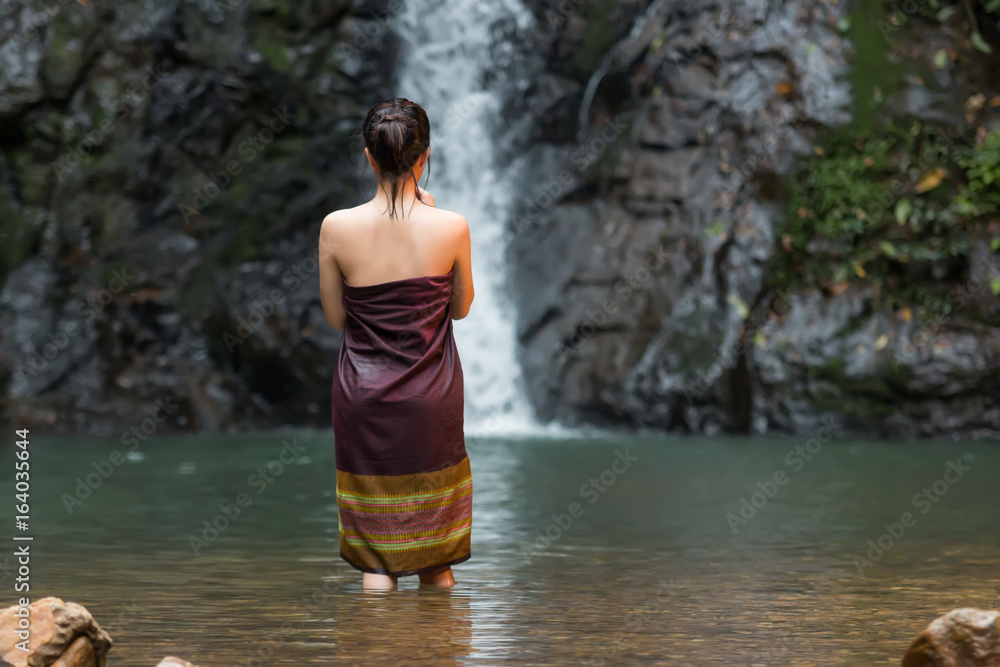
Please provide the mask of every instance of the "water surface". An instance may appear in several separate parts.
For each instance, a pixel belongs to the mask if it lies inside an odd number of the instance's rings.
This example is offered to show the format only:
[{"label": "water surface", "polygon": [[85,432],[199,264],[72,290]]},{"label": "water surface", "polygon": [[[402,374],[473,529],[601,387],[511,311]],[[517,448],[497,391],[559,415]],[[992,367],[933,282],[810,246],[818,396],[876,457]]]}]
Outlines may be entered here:
[{"label": "water surface", "polygon": [[[115,440],[35,438],[32,443],[33,598],[55,595],[87,605],[116,640],[109,665],[150,666],[169,653],[208,667],[244,665],[415,664],[628,664],[851,665],[896,664],[911,639],[934,617],[956,606],[1000,607],[1000,489],[995,481],[1000,449],[991,443],[827,443],[807,461],[793,451],[806,440],[716,440],[613,436],[566,440],[477,440],[469,445],[474,477],[473,558],[455,569],[459,584],[450,591],[419,589],[415,578],[402,578],[400,590],[389,594],[364,593],[357,573],[338,558],[332,435],[303,432],[224,437],[154,437],[141,443],[136,453],[69,513],[65,499],[118,447]],[[913,519],[900,538],[881,537],[885,550],[860,571],[855,562],[907,511]],[[275,460],[294,438],[301,458],[264,479],[255,471]],[[235,519],[219,519],[221,503],[233,503],[242,492],[249,503]],[[745,524],[735,522],[743,498],[760,506]],[[936,503],[914,496],[937,483]],[[204,520],[224,528],[216,535],[205,531]],[[968,471],[946,475],[950,460]],[[767,485],[781,470],[785,484]],[[0,487],[11,496],[10,473]]]}]

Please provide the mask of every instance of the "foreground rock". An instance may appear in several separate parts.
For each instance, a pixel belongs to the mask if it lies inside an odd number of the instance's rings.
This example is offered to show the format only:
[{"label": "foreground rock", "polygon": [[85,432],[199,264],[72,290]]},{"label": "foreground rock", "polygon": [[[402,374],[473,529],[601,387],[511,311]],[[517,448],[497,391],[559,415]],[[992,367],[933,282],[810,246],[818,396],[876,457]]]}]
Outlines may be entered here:
[{"label": "foreground rock", "polygon": [[97,659],[92,642],[87,637],[79,636],[68,648],[52,665],[52,667],[96,667],[97,663]]},{"label": "foreground rock", "polygon": [[198,667],[194,664],[173,656],[168,656],[161,661],[156,667]]},{"label": "foreground rock", "polygon": [[19,606],[10,607],[0,612],[0,650],[3,660],[15,667],[100,667],[104,667],[107,653],[113,643],[111,637],[100,626],[84,606],[54,597],[47,597],[32,603],[28,609],[30,637],[25,651],[15,646],[20,639],[16,633],[23,616],[18,615],[22,610]]},{"label": "foreground rock", "polygon": [[933,621],[912,644],[903,659],[901,667],[1000,667],[1000,612],[979,610],[974,608],[961,608],[949,612]]},{"label": "foreground rock", "polygon": [[[46,597],[35,602],[29,606],[30,635],[26,652],[16,647],[20,639],[16,634],[22,617],[19,606],[9,607],[0,612],[0,654],[4,665],[15,667],[105,667],[107,653],[113,645],[111,637],[97,622],[86,608],[81,605],[54,597]],[[192,663],[173,656],[167,656],[156,667],[198,667]]]}]

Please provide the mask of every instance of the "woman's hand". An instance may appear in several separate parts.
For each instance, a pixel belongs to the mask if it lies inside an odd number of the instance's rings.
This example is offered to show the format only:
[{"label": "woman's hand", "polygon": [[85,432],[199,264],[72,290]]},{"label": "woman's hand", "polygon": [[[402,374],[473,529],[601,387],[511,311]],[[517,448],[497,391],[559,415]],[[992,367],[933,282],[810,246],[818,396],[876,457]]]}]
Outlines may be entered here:
[{"label": "woman's hand", "polygon": [[418,186],[416,186],[416,192],[421,201],[426,204],[432,207],[435,207],[434,199],[432,195]]}]

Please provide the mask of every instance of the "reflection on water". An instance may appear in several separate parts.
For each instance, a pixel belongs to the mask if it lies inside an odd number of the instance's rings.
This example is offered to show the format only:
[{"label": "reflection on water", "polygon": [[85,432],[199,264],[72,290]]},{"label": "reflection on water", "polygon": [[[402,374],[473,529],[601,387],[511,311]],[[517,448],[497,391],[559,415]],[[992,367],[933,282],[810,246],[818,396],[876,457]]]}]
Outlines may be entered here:
[{"label": "reflection on water", "polygon": [[[408,590],[391,594],[365,593],[344,595],[337,603],[337,624],[334,634],[342,656],[364,656],[366,661],[401,659],[414,662],[426,661],[441,665],[458,664],[472,653],[472,623],[469,597],[447,590]],[[402,655],[400,647],[407,647]]]},{"label": "reflection on water", "polygon": [[[99,440],[37,438],[33,443],[33,597],[53,594],[86,604],[117,640],[110,665],[151,666],[166,654],[178,654],[204,667],[244,665],[413,664],[496,664],[501,662],[615,664],[643,661],[666,664],[871,664],[897,661],[913,636],[938,614],[958,606],[1000,607],[1000,487],[994,483],[1000,451],[994,444],[833,442],[802,465],[785,461],[796,441],[676,440],[628,437],[538,441],[481,441],[470,445],[475,487],[473,558],[455,569],[459,585],[449,591],[418,588],[416,578],[403,578],[399,592],[362,592],[359,575],[338,558],[332,437],[302,433],[215,438],[159,438],[144,442],[140,456],[118,466],[96,486],[87,481],[116,446]],[[272,466],[293,436],[304,451],[294,464]],[[942,484],[948,465],[962,455],[966,471]],[[894,525],[906,511],[915,519],[902,535]],[[767,484],[780,470],[789,477],[781,486]],[[745,524],[726,519],[743,511]],[[870,559],[860,572],[855,557]]]}]

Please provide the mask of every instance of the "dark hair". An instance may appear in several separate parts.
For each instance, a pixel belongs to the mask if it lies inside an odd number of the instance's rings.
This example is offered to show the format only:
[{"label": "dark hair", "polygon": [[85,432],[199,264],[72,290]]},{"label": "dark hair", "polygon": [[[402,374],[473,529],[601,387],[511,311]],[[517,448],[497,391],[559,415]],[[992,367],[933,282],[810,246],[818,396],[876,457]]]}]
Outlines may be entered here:
[{"label": "dark hair", "polygon": [[[417,104],[405,98],[394,98],[377,103],[368,113],[362,128],[364,143],[379,169],[381,185],[385,186],[390,196],[391,208],[390,217],[396,217],[396,199],[400,196],[405,180],[409,175],[417,186],[413,168],[419,158],[429,146],[430,126],[426,112]],[[423,201],[418,192],[417,197]]]}]

